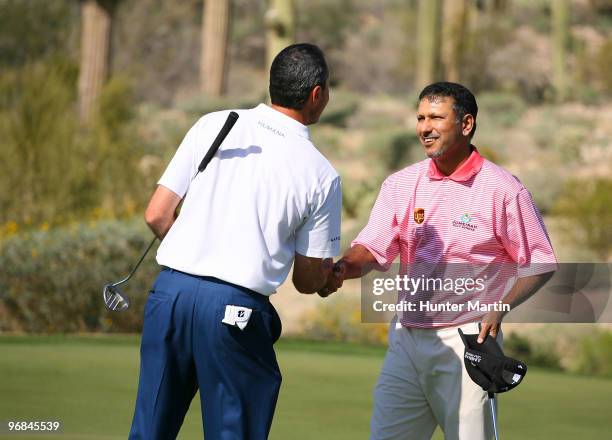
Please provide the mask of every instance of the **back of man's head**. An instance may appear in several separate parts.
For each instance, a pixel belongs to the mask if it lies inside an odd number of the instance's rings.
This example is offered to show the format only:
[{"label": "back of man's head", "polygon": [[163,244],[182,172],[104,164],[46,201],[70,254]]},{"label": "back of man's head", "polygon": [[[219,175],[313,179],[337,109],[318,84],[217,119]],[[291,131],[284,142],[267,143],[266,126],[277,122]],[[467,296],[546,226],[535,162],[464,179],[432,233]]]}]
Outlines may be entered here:
[{"label": "back of man's head", "polygon": [[[466,114],[470,114],[476,119],[478,111],[478,107],[475,97],[470,90],[461,84],[450,82],[436,82],[425,87],[419,95],[419,102],[425,98],[431,99],[453,97],[453,108],[455,111],[458,124]],[[470,135],[470,139],[474,135],[476,128],[476,123]]]},{"label": "back of man's head", "polygon": [[270,82],[269,91],[272,104],[291,109],[299,110],[303,108],[311,90],[318,85],[325,88],[329,73],[323,52],[317,46],[306,43],[302,43],[289,46],[282,50],[274,59],[270,71]]}]

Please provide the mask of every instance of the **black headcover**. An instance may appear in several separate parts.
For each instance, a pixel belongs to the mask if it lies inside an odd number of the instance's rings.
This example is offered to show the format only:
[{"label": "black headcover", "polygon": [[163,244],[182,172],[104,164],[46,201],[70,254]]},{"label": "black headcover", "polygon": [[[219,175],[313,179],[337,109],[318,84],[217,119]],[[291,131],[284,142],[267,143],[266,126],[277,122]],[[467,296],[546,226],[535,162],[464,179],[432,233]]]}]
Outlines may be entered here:
[{"label": "black headcover", "polygon": [[522,362],[505,356],[501,348],[493,337],[487,337],[482,344],[477,342],[478,334],[465,334],[459,329],[459,333],[465,346],[464,359],[465,366],[469,376],[476,384],[482,387],[484,391],[491,393],[499,393],[508,391],[517,386],[522,380],[526,374],[527,370],[527,366]]}]

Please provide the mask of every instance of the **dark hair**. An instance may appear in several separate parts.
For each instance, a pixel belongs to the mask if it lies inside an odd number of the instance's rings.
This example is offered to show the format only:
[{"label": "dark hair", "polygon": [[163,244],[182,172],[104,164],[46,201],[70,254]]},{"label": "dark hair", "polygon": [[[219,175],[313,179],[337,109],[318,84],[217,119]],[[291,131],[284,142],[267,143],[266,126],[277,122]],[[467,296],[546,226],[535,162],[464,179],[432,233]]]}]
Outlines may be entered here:
[{"label": "dark hair", "polygon": [[271,103],[284,107],[298,110],[302,109],[312,89],[318,85],[325,88],[329,73],[323,52],[317,46],[306,43],[290,45],[282,50],[273,60],[270,71],[270,83],[269,88]]},{"label": "dark hair", "polygon": [[464,86],[460,84],[449,82],[438,82],[426,86],[421,92],[419,96],[419,102],[425,98],[448,97],[453,97],[453,108],[457,116],[457,123],[461,122],[466,114],[470,114],[475,118],[474,126],[469,136],[471,140],[476,130],[476,119],[478,111],[478,107],[474,96],[471,91]]}]

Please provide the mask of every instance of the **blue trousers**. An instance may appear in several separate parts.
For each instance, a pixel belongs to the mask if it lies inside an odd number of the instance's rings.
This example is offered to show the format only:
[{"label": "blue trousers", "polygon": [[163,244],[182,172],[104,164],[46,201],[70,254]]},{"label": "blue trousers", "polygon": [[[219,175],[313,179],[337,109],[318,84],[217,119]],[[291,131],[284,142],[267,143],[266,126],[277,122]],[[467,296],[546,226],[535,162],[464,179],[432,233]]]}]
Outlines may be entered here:
[{"label": "blue trousers", "polygon": [[[170,269],[163,269],[157,279],[145,305],[141,349],[140,376],[135,410],[129,439],[156,440],[176,438],[192,399],[199,388],[205,440],[262,440],[268,437],[281,383],[281,376],[273,347],[281,332],[281,323],[277,313],[267,297],[245,288],[227,283],[211,277],[197,277]],[[253,311],[245,330],[222,323],[226,305],[250,307]]]}]

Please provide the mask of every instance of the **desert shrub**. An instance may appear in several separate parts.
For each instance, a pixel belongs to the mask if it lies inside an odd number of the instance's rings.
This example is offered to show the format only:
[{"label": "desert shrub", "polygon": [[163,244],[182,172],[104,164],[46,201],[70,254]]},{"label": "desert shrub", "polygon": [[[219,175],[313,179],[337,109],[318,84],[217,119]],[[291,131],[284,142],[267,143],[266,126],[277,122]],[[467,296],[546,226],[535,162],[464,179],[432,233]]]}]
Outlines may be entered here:
[{"label": "desert shrub", "polygon": [[93,125],[81,142],[85,144],[89,159],[95,167],[93,178],[94,178],[95,197],[94,204],[103,208],[106,214],[114,217],[130,215],[142,210],[150,193],[151,183],[140,169],[139,163],[147,148],[140,140],[135,129],[135,104],[130,81],[125,77],[114,76],[106,83],[99,98],[99,110],[95,116]]},{"label": "desert shrub", "polygon": [[359,10],[355,4],[355,0],[298,0],[296,3],[296,25],[298,36],[297,41],[316,41],[324,50],[328,48],[341,48],[345,39],[351,32],[358,23],[358,18]]},{"label": "desert shrub", "polygon": [[416,18],[412,11],[399,3],[389,3],[383,7],[372,2],[360,2],[363,4],[357,29],[352,28],[345,34],[344,43],[339,50],[330,50],[330,64],[332,72],[332,80],[338,80],[344,87],[367,94],[384,93],[404,93],[411,88],[413,78],[416,41],[412,36],[414,36]]},{"label": "desert shrub", "polygon": [[349,92],[340,90],[332,90],[330,93],[330,100],[328,105],[321,116],[319,122],[323,124],[329,124],[338,127],[346,127],[348,119],[355,114],[359,107],[359,97]]},{"label": "desert shrub", "polygon": [[570,237],[579,244],[586,246],[596,252],[603,260],[607,260],[612,248],[612,180],[599,178],[591,180],[581,180],[573,179],[567,182],[564,187],[558,201],[555,206],[554,213],[560,216],[564,219],[567,231]]},{"label": "desert shrub", "polygon": [[556,369],[561,369],[560,358],[556,352],[554,344],[535,344],[526,337],[516,333],[512,333],[504,338],[504,353],[508,356],[523,361],[529,366],[535,366]]},{"label": "desert shrub", "polygon": [[332,126],[318,124],[310,127],[310,132],[311,138],[315,146],[328,158],[332,156],[336,157],[343,154],[342,147],[344,132]]},{"label": "desert shrub", "polygon": [[193,117],[198,117],[213,112],[231,109],[246,109],[255,107],[261,102],[265,102],[266,98],[262,97],[213,97],[200,94],[196,94],[177,103],[178,108]]},{"label": "desert shrub", "polygon": [[361,322],[361,315],[359,299],[347,297],[337,293],[325,300],[320,302],[314,310],[305,313],[301,318],[301,326],[303,335],[313,340],[327,340],[347,342],[355,342],[371,344],[386,344],[387,338],[388,324],[365,324]]},{"label": "desert shrub", "polygon": [[373,205],[380,186],[372,181],[367,181],[353,182],[348,179],[344,179],[343,184],[342,203],[343,201],[343,213],[349,218],[357,218],[364,209],[368,209]]},{"label": "desert shrub", "polygon": [[[91,192],[91,182],[86,169],[77,165],[86,161],[85,152],[76,139],[78,128],[74,113],[76,69],[69,61],[60,62],[27,64],[22,68],[0,72],[0,138],[2,143],[3,159],[0,163],[0,222],[15,221],[42,222],[70,209],[72,194],[80,193],[83,201],[89,199]],[[19,197],[14,192],[18,187],[20,191]]]},{"label": "desert shrub", "polygon": [[599,331],[581,341],[580,347],[579,360],[577,366],[577,372],[585,374],[612,377],[612,332]]},{"label": "desert shrub", "polygon": [[[497,23],[492,23],[489,28],[477,29],[477,34],[483,41],[478,41],[478,45],[482,46],[485,54],[486,66],[482,66],[482,61],[478,60],[479,54],[474,53],[475,63],[482,68],[480,72],[473,70],[472,75],[481,75],[483,79],[474,78],[475,83],[481,83],[488,78],[489,84],[482,84],[488,89],[500,89],[510,93],[519,94],[526,102],[540,102],[546,97],[550,90],[551,82],[550,74],[552,67],[550,60],[550,45],[548,33],[542,34],[527,26],[503,26],[498,28]],[[493,41],[486,42],[491,36]]]},{"label": "desert shrub", "polygon": [[596,74],[596,80],[600,85],[601,89],[606,93],[612,93],[612,73],[610,67],[612,64],[612,40],[608,39],[601,47],[598,52],[593,61],[597,67],[594,71]]},{"label": "desert shrub", "polygon": [[[99,109],[87,130],[79,126],[76,108],[76,91],[77,67],[66,59],[57,58],[45,62],[29,63],[20,68],[6,70],[0,73],[0,131],[4,160],[0,162],[0,224],[11,221],[23,224],[60,223],[88,216],[93,209],[104,207],[106,212],[116,215],[130,214],[138,207],[142,207],[150,191],[143,188],[144,176],[139,170],[139,162],[144,150],[133,126],[133,104],[129,84],[125,79],[114,77],[103,88],[99,101]],[[20,189],[19,197],[15,192],[16,187]]]},{"label": "desert shrub", "polygon": [[515,94],[503,93],[483,93],[478,96],[479,115],[491,121],[495,126],[510,127],[516,124],[526,110],[526,106],[521,97]]},{"label": "desert shrub", "polygon": [[503,163],[503,157],[501,152],[497,149],[491,147],[487,145],[477,145],[478,152],[485,158],[494,163],[499,165]]},{"label": "desert shrub", "polygon": [[561,167],[556,166],[552,166],[543,173],[541,169],[532,169],[521,172],[520,179],[523,184],[530,192],[540,212],[545,215],[552,213],[559,197],[563,190],[563,186],[566,179],[563,174]]},{"label": "desert shrub", "polygon": [[73,24],[77,23],[79,18],[79,3],[68,0],[41,1],[33,0],[2,0],[0,4],[0,66],[20,66],[32,61],[50,57],[67,55],[71,45],[75,40],[71,34]]},{"label": "desert shrub", "polygon": [[132,279],[123,288],[133,303],[129,310],[121,314],[109,312],[105,309],[102,299],[102,288],[104,284],[121,279],[127,275],[152,237],[140,219],[128,221],[107,221],[79,224],[46,231],[32,231],[0,240],[0,331],[53,332],[97,331],[140,331],[142,318],[142,308],[149,288],[158,269],[153,257],[155,249],[151,250],[147,258]]},{"label": "desert shrub", "polygon": [[370,131],[367,136],[365,144],[368,149],[368,154],[374,156],[374,159],[381,163],[387,171],[392,171],[397,170],[424,159],[425,157],[422,151],[417,135],[413,132],[402,129],[380,129]]}]

